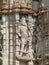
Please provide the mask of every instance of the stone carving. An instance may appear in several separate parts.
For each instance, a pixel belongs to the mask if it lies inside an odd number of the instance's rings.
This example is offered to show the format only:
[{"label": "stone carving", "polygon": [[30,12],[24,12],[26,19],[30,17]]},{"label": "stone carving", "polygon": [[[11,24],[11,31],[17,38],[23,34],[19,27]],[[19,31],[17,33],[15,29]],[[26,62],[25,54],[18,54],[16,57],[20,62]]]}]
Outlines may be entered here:
[{"label": "stone carving", "polygon": [[27,25],[25,17],[22,17],[21,22],[20,30],[21,32],[21,44],[22,48],[21,46],[21,51],[20,55],[22,55],[22,52],[27,50],[24,50],[24,48],[27,43],[28,34],[27,33]]},{"label": "stone carving", "polygon": [[16,52],[17,50],[16,55],[22,56],[31,57],[32,59],[34,51],[32,47],[32,38],[34,29],[33,28],[33,18],[30,16],[28,16],[28,22],[26,22],[26,17],[24,16],[22,16],[20,21],[19,22],[19,17],[20,16],[16,15],[16,46],[17,44],[16,50]]}]

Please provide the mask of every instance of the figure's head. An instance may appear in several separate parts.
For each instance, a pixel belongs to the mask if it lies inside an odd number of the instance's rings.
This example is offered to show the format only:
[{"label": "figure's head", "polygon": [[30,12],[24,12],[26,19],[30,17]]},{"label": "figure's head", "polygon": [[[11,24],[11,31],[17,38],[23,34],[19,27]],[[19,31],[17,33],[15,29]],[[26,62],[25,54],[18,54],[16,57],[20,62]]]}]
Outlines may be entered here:
[{"label": "figure's head", "polygon": [[26,25],[26,20],[25,16],[22,16],[21,20],[21,24]]}]

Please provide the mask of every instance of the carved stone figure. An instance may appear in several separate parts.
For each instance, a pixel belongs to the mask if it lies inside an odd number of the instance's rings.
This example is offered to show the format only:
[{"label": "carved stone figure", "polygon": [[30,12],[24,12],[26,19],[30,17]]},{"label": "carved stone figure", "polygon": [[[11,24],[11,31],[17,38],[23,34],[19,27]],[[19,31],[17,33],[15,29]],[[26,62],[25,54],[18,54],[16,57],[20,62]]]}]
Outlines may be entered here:
[{"label": "carved stone figure", "polygon": [[27,43],[28,34],[27,33],[27,25],[25,17],[22,17],[21,22],[20,31],[21,29],[21,53],[20,53],[22,56],[24,49],[24,48]]},{"label": "carved stone figure", "polygon": [[24,16],[23,15],[19,21],[19,14],[16,14],[16,53],[17,57],[18,55],[22,57],[25,55],[27,57],[33,58],[34,49],[33,51],[32,46],[32,39],[34,28],[33,30],[34,23],[33,25],[33,20],[32,16],[29,15],[28,18],[28,22],[26,21],[26,17]]}]

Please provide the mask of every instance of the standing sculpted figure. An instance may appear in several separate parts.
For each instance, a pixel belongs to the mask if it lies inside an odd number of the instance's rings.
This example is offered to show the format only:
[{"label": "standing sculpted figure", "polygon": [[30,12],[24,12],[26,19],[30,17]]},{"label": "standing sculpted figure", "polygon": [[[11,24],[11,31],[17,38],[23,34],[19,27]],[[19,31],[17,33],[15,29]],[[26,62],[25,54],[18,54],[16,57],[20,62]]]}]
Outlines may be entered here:
[{"label": "standing sculpted figure", "polygon": [[24,49],[24,48],[27,43],[28,34],[27,33],[27,25],[25,17],[23,16],[21,20],[21,24],[20,28],[21,32],[21,51],[20,55],[22,56]]}]

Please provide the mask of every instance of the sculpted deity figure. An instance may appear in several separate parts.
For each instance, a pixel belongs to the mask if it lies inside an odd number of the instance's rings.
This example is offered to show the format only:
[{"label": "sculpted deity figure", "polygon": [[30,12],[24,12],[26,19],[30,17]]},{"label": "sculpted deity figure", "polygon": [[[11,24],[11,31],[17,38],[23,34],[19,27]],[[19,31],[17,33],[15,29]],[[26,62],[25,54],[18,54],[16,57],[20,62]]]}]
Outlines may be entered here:
[{"label": "sculpted deity figure", "polygon": [[[31,16],[28,17],[28,23],[26,22],[26,19],[25,16],[22,16],[21,19],[19,20],[19,17],[18,18],[16,17],[16,22],[17,24],[16,24],[16,44],[17,44],[17,48],[16,49],[18,52],[16,53],[17,55],[23,56],[23,54],[26,54],[26,56],[28,56],[32,58],[33,57],[34,50],[32,49],[32,36],[33,36],[33,31],[35,30],[33,28],[34,25],[33,25],[33,18]],[[18,20],[17,20],[18,19]],[[19,20],[19,21],[18,20]],[[19,51],[20,51],[20,52]],[[27,54],[26,53],[27,53]]]},{"label": "sculpted deity figure", "polygon": [[22,55],[24,50],[24,48],[27,43],[28,34],[27,33],[27,25],[25,17],[22,17],[21,22],[20,31],[21,29],[21,51],[20,55]]}]

